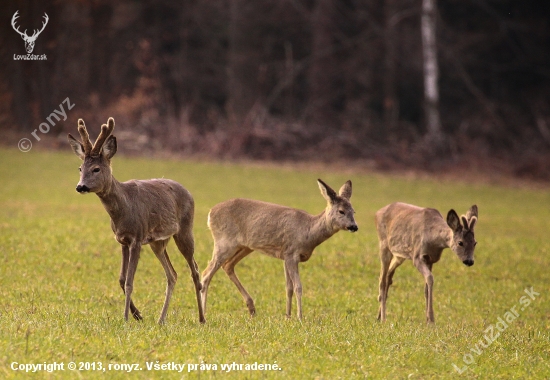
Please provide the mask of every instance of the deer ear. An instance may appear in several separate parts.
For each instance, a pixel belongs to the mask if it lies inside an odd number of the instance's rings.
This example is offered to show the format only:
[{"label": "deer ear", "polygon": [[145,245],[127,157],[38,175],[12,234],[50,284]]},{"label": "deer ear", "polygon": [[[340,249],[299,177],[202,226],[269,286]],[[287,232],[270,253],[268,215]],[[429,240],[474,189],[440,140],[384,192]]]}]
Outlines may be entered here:
[{"label": "deer ear", "polygon": [[462,225],[460,224],[460,220],[457,213],[452,209],[448,212],[447,217],[447,223],[449,227],[454,231],[452,232],[456,232],[462,229]]},{"label": "deer ear", "polygon": [[318,179],[318,183],[321,193],[323,196],[327,201],[327,202],[331,203],[335,200],[337,195],[336,195],[335,191],[320,179]]},{"label": "deer ear", "polygon": [[103,157],[109,160],[114,156],[117,150],[117,144],[116,137],[111,135],[112,136],[109,136],[105,142],[102,147],[101,153]]},{"label": "deer ear", "polygon": [[85,156],[83,145],[77,140],[69,133],[68,136],[68,141],[72,148],[72,149],[77,156],[82,160],[84,160]]},{"label": "deer ear", "polygon": [[348,200],[351,198],[352,192],[352,184],[351,180],[349,180],[340,188],[339,192],[339,196]]}]

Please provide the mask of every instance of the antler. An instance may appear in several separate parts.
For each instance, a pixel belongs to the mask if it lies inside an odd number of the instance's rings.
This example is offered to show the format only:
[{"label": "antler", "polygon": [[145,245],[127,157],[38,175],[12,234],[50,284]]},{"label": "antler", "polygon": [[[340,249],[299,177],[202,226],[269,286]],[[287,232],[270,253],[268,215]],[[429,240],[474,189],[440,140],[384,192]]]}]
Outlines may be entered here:
[{"label": "antler", "polygon": [[461,216],[465,229],[472,230],[473,230],[478,218],[478,209],[477,205],[473,205],[467,212],[466,215]]},{"label": "antler", "polygon": [[11,24],[14,30],[19,33],[22,37],[24,36],[28,37],[25,29],[25,32],[20,32],[19,28],[17,27],[16,26],[16,19],[19,17],[18,12],[19,11],[16,11],[13,16],[11,22]]},{"label": "antler", "polygon": [[100,152],[102,147],[106,140],[112,133],[113,132],[115,123],[113,118],[111,116],[108,120],[108,125],[104,124],[102,125],[100,134],[96,140],[92,149],[90,153],[92,155],[99,155]]},{"label": "antler", "polygon": [[466,214],[466,217],[469,221],[473,216],[478,217],[478,209],[477,205],[473,205],[468,211]]},{"label": "antler", "polygon": [[45,28],[49,20],[49,18],[46,13],[45,13],[43,17],[45,18],[45,23],[44,21],[42,27],[40,31],[36,30],[34,30],[34,32],[32,36],[29,38],[34,38],[38,37],[38,36]]},{"label": "antler", "polygon": [[89,135],[86,129],[83,119],[79,119],[78,122],[78,131],[81,137],[85,155],[89,155],[92,149],[92,145],[90,140]]}]

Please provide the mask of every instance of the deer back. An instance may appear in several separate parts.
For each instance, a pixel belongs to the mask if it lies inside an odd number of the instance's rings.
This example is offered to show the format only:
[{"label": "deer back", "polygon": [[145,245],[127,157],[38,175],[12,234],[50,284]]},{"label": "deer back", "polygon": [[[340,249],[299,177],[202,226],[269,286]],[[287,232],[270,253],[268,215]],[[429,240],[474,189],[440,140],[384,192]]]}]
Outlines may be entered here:
[{"label": "deer back", "polygon": [[376,224],[379,237],[381,244],[385,244],[394,254],[398,254],[403,257],[412,258],[414,252],[430,249],[441,250],[446,247],[451,231],[441,214],[437,210],[429,208],[423,208],[403,203],[393,203],[379,210],[376,214]]},{"label": "deer back", "polygon": [[308,238],[311,238],[312,227],[315,217],[301,210],[265,202],[254,200],[237,198],[223,202],[213,207],[209,214],[208,225],[216,242],[222,244],[243,246],[256,250],[260,250],[278,257],[280,253],[292,245],[302,245],[307,244]]},{"label": "deer back", "polygon": [[352,193],[352,184],[349,180],[341,187],[338,194],[319,178],[318,183],[321,193],[328,203],[325,210],[317,216],[313,216],[304,211],[260,201],[244,199],[235,199],[220,203],[211,210],[208,223],[217,245],[231,248],[240,246],[255,250],[259,250],[269,255],[281,258],[291,252],[299,253],[301,261],[308,260],[314,248],[340,230],[347,230],[354,232],[358,230],[354,217],[354,211],[349,200]]},{"label": "deer back", "polygon": [[177,233],[181,227],[181,221],[186,218],[193,219],[194,203],[191,194],[181,185],[175,181],[164,179],[155,179],[151,180],[133,180],[118,184],[118,189],[112,193],[99,196],[111,218],[113,230],[116,236],[124,240],[134,239],[144,244],[157,240],[163,240]]}]

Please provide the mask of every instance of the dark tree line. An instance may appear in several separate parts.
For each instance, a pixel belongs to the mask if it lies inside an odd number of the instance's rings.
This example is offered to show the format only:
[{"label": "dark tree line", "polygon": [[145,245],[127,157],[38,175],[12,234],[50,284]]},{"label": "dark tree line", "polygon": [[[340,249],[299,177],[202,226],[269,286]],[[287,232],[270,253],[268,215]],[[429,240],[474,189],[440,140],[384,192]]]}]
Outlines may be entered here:
[{"label": "dark tree line", "polygon": [[[98,125],[114,115],[120,133],[138,149],[145,149],[144,136],[165,148],[181,153],[268,159],[373,159],[379,162],[424,165],[437,153],[452,161],[466,157],[512,159],[520,171],[535,165],[550,149],[550,3],[546,1],[488,0],[441,0],[435,3],[436,41],[439,76],[439,114],[444,143],[436,149],[425,137],[428,133],[424,95],[424,62],[421,27],[422,0],[266,0],[108,1],[31,0],[11,2],[0,10],[0,57],[3,68],[0,73],[0,128],[26,132],[34,130],[68,95],[76,107],[66,122],[55,125],[55,134],[74,129],[78,116],[86,119],[89,125]],[[49,23],[36,42],[35,54],[47,54],[47,61],[17,61],[12,55],[25,53],[23,41],[9,23],[16,9],[22,29],[39,28],[44,11],[49,15]]]}]

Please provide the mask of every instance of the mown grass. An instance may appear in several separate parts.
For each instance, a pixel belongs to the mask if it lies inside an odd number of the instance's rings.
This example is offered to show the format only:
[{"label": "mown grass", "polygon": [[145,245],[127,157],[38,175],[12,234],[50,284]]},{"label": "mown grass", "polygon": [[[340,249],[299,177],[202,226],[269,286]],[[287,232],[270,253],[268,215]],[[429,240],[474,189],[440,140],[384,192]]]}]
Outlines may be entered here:
[{"label": "mown grass", "polygon": [[[355,234],[340,232],[317,249],[310,261],[300,266],[304,292],[304,321],[286,320],[283,262],[255,253],[236,266],[239,277],[256,301],[257,317],[250,318],[238,291],[221,270],[215,275],[210,288],[206,325],[199,325],[191,280],[184,260],[171,242],[168,250],[179,277],[165,327],[155,324],[162,306],[165,284],[162,268],[147,246],[143,250],[134,285],[134,300],[144,316],[144,322],[123,321],[123,295],[117,283],[121,252],[110,229],[109,218],[95,195],[80,196],[73,190],[78,180],[79,161],[72,153],[29,152],[0,148],[0,378],[25,377],[24,373],[11,370],[12,362],[24,363],[63,362],[139,363],[143,370],[130,375],[134,378],[316,378],[320,379],[349,378],[550,378],[550,274],[550,191],[542,189],[508,188],[482,184],[359,174],[344,174],[334,171],[265,167],[242,164],[202,163],[115,157],[113,164],[116,179],[167,177],[180,182],[190,190],[196,201],[195,228],[196,258],[202,271],[210,259],[213,241],[206,227],[207,210],[218,202],[234,197],[248,197],[287,205],[318,213],[325,207],[315,180],[320,177],[335,188],[351,177],[354,191],[352,200],[360,230]],[[476,234],[478,242],[475,266],[466,268],[449,249],[434,267],[435,285],[434,305],[436,325],[426,325],[424,315],[423,279],[408,261],[397,270],[388,303],[388,322],[383,324],[376,322],[379,264],[373,214],[378,208],[397,200],[440,209],[444,213],[451,207],[463,214],[472,203],[478,204],[480,214]],[[147,371],[145,362],[167,363],[277,363],[283,371],[209,371],[197,372]],[[485,330],[519,302],[528,286],[540,293],[480,356],[470,350],[486,335]],[[126,378],[129,374],[119,371],[104,372],[85,371],[78,374],[83,378]],[[79,378],[75,372],[65,371],[36,373],[34,378]],[[453,367],[453,363],[462,368],[464,354],[472,354],[474,361],[461,375]]]}]

